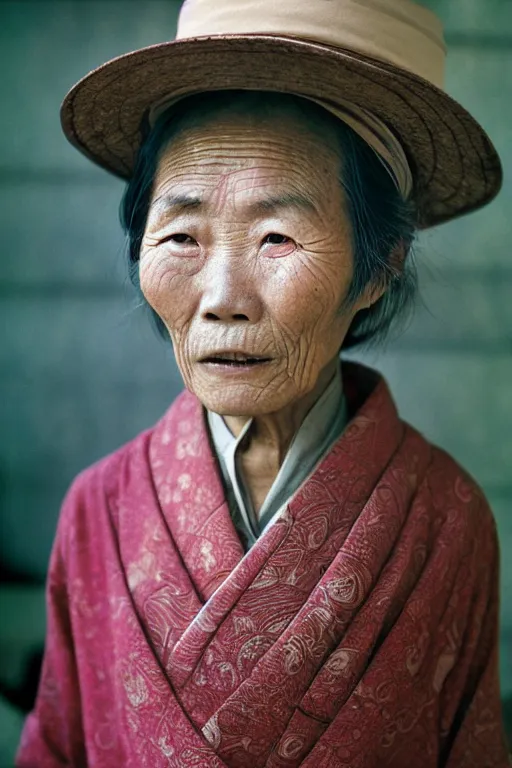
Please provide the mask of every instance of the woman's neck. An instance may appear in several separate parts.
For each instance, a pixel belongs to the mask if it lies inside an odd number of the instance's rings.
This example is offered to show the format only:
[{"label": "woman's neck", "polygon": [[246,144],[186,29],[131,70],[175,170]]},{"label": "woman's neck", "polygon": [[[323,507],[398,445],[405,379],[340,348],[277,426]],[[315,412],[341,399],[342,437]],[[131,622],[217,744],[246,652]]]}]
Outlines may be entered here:
[{"label": "woman's neck", "polygon": [[[299,400],[276,413],[254,416],[251,426],[240,447],[239,464],[256,513],[260,510],[261,506],[277,475],[294,437],[308,413],[330,383],[337,370],[338,362],[337,358],[323,369],[313,390]],[[224,420],[230,430],[235,436],[239,435],[251,415],[241,417],[225,416]]]}]

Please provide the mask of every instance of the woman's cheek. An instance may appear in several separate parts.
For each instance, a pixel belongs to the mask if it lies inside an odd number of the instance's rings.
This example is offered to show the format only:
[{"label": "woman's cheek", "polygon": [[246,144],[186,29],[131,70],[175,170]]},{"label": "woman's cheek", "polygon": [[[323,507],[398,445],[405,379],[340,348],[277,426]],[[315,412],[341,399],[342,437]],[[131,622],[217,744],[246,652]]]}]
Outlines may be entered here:
[{"label": "woman's cheek", "polygon": [[141,290],[148,303],[155,309],[155,301],[158,302],[158,297],[160,288],[159,286],[162,279],[166,272],[164,264],[156,251],[148,251],[141,254],[139,264],[139,281]]},{"label": "woman's cheek", "polygon": [[280,312],[288,327],[294,326],[302,332],[307,328],[311,330],[317,327],[319,320],[334,316],[341,302],[341,293],[339,283],[339,277],[324,263],[320,264],[314,257],[307,255],[298,260],[288,262],[287,274],[282,274],[279,283],[279,295],[278,304]]},{"label": "woman's cheek", "polygon": [[141,291],[149,304],[165,323],[171,333],[178,331],[187,320],[191,310],[189,305],[193,304],[193,294],[191,290],[192,276],[183,273],[173,265],[172,261],[150,254],[141,261],[139,275]]}]

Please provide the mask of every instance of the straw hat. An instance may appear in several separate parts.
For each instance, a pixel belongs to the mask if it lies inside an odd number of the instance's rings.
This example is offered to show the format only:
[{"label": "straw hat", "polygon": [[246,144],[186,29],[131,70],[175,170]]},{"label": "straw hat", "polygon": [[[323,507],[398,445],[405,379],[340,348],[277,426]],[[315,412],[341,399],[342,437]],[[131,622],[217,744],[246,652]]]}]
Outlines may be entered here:
[{"label": "straw hat", "polygon": [[181,9],[176,40],[143,48],[112,60],[88,74],[69,91],[61,108],[61,121],[66,136],[83,154],[109,171],[127,180],[130,176],[151,106],[205,90],[243,89],[292,93],[340,107],[349,103],[372,113],[395,135],[404,151],[414,179],[414,194],[419,207],[422,227],[431,226],[483,206],[499,192],[502,176],[499,157],[485,132],[466,110],[442,91],[445,53],[441,23],[430,11],[408,0],[185,0]]}]

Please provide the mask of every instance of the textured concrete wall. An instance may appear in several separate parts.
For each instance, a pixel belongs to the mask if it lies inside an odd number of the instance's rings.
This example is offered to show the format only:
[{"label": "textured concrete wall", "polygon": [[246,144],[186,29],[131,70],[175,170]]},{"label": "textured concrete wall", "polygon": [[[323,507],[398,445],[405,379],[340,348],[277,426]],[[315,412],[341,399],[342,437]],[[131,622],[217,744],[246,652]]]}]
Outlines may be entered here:
[{"label": "textured concrete wall", "polygon": [[[128,50],[170,38],[173,34],[178,3],[171,0],[5,1],[0,4],[0,60],[1,66],[0,221],[2,260],[0,291],[1,344],[0,349],[0,487],[1,519],[0,558],[9,566],[42,578],[44,574],[61,498],[75,473],[155,421],[182,386],[168,348],[155,338],[142,311],[133,306],[124,270],[123,240],[116,216],[123,185],[86,161],[66,143],[59,128],[58,108],[65,91],[90,68]],[[512,638],[512,567],[509,555],[512,545],[512,356],[512,264],[509,251],[512,186],[508,177],[500,198],[489,208],[421,238],[416,249],[424,300],[410,329],[381,353],[363,356],[386,372],[403,414],[425,434],[454,454],[480,481],[488,495],[498,522],[503,554],[503,645]],[[510,175],[512,167],[512,80],[512,4],[506,0],[431,0],[446,23],[450,48],[447,89],[478,117],[494,139]],[[503,652],[503,688],[512,694],[512,672]]]}]

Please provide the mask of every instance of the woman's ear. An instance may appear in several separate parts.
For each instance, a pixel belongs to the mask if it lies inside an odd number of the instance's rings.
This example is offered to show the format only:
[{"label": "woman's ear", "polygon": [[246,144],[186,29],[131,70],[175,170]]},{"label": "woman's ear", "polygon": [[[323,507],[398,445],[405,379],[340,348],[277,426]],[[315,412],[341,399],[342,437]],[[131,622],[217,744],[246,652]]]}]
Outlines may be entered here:
[{"label": "woman's ear", "polygon": [[378,282],[368,285],[362,295],[362,308],[368,309],[380,299],[388,288],[390,279],[395,278],[399,278],[403,272],[406,254],[405,244],[401,241],[391,252],[388,261],[388,267],[386,271]]},{"label": "woman's ear", "polygon": [[363,309],[367,310],[381,298],[387,289],[387,282],[384,278],[378,282],[367,285],[360,298],[359,303],[359,310]]}]

